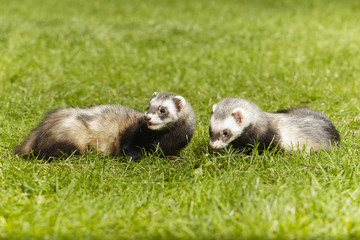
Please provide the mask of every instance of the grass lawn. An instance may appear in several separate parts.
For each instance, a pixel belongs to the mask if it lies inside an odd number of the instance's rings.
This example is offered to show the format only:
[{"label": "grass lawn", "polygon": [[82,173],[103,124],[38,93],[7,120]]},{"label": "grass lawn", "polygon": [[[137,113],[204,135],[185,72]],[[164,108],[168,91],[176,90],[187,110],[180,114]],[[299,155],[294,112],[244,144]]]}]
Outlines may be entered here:
[{"label": "grass lawn", "polygon": [[[316,0],[312,1],[290,0],[183,0],[177,1],[155,0],[62,0],[2,0],[0,6],[0,239],[282,239],[360,239],[360,96],[360,1]],[[192,105],[197,115],[198,123],[192,143],[181,152],[181,159],[171,160],[149,157],[137,162],[123,162],[94,152],[45,164],[37,160],[24,160],[12,154],[12,150],[38,123],[48,110],[61,107],[103,104],[120,104],[144,110],[153,91],[175,92],[185,97]],[[250,99],[266,111],[305,105],[327,114],[341,133],[342,143],[338,149],[307,155],[296,154],[292,156],[267,152],[261,155],[240,156],[229,149],[213,153],[208,148],[208,127],[211,106],[225,96],[236,96]],[[304,167],[301,163],[318,167]]]}]

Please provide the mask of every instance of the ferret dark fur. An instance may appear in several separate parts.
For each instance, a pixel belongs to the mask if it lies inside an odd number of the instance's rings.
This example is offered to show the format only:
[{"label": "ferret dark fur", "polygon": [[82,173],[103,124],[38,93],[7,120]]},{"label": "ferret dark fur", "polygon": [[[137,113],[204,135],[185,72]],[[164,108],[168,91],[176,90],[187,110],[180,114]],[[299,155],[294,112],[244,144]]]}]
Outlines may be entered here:
[{"label": "ferret dark fur", "polygon": [[[154,93],[149,105],[149,109],[145,114],[137,110],[119,105],[103,105],[86,108],[74,108],[56,109],[49,112],[41,123],[30,134],[25,141],[15,148],[15,153],[22,155],[26,157],[31,156],[47,159],[60,156],[64,154],[84,154],[90,149],[102,152],[102,153],[115,156],[126,156],[136,159],[140,158],[145,152],[156,153],[162,153],[166,156],[175,155],[190,142],[193,134],[195,123],[195,115],[189,103],[182,97],[175,94],[167,93]],[[161,122],[167,121],[159,128],[154,128],[151,124],[151,119],[149,113],[153,117],[160,113],[160,109],[162,109],[161,101],[152,101],[157,98],[166,99],[168,107],[173,103],[174,108],[170,110],[176,109],[176,113],[170,113],[176,117],[170,120],[165,116]],[[158,112],[149,112],[150,109],[158,109]]]},{"label": "ferret dark fur", "polygon": [[224,147],[231,143],[236,148],[250,150],[257,145],[259,151],[276,148],[277,149],[291,152],[299,149],[307,152],[314,151],[321,149],[328,149],[333,145],[337,145],[340,141],[340,137],[338,132],[332,123],[324,114],[306,107],[302,108],[288,109],[270,113],[265,112],[256,105],[248,100],[241,98],[225,98],[213,106],[209,131],[210,135],[210,147],[215,149]]}]

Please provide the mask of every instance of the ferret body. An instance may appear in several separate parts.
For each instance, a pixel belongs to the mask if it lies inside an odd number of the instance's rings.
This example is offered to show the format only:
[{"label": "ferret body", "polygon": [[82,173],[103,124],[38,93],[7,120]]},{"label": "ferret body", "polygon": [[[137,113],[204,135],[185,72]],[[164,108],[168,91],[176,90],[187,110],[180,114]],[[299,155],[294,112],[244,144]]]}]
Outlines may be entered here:
[{"label": "ferret body", "polygon": [[291,152],[299,149],[307,152],[314,151],[321,149],[328,149],[333,145],[340,143],[340,137],[338,132],[330,120],[324,114],[306,107],[278,111],[271,113],[265,112],[256,105],[248,100],[241,98],[225,98],[213,106],[210,122],[210,126],[209,130],[210,136],[209,146],[214,149],[226,147],[230,143],[236,148],[250,150],[257,145],[259,150],[270,149],[277,148],[275,149]]},{"label": "ferret body", "polygon": [[[144,113],[134,109],[119,105],[103,105],[86,108],[72,108],[56,109],[49,112],[41,123],[30,134],[25,141],[15,148],[15,153],[25,156],[33,156],[46,159],[72,153],[81,154],[85,153],[90,149],[96,150],[108,155],[119,156],[126,156],[136,159],[140,158],[144,151],[152,153],[157,152],[162,153],[166,156],[175,155],[191,141],[195,125],[195,115],[190,105],[183,97],[170,93],[154,93],[151,99],[148,110]],[[165,109],[166,113],[160,113]],[[155,125],[155,120],[158,120]]]}]

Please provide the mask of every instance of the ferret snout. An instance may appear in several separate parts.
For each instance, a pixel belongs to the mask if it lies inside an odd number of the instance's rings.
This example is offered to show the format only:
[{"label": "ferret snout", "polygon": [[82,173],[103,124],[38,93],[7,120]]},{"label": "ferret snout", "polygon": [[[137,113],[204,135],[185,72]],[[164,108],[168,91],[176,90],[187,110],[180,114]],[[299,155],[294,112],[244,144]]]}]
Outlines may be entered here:
[{"label": "ferret snout", "polygon": [[145,121],[149,122],[151,119],[151,117],[147,115],[145,115],[144,118]]},{"label": "ferret snout", "polygon": [[211,144],[209,144],[209,147],[212,149],[216,149],[217,147]]},{"label": "ferret snout", "polygon": [[209,143],[209,147],[212,149],[217,149],[218,147],[217,148],[216,143],[215,145],[213,141],[210,141]]},{"label": "ferret snout", "polygon": [[225,147],[229,144],[220,140],[210,140],[209,143],[209,147],[212,149],[220,149]]}]

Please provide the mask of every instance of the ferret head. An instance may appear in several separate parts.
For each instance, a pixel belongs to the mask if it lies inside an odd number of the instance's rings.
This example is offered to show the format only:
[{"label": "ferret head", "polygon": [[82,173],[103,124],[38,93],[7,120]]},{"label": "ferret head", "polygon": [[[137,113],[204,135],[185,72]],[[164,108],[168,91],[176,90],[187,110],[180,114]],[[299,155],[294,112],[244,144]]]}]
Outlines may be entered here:
[{"label": "ferret head", "polygon": [[244,133],[244,129],[248,127],[252,123],[256,121],[260,117],[258,116],[261,111],[256,105],[249,101],[245,99],[239,98],[225,98],[213,106],[211,112],[209,132],[210,138],[209,144],[212,149],[217,149],[226,147],[229,144]]},{"label": "ferret head", "polygon": [[154,130],[160,130],[165,129],[169,127],[174,123],[178,121],[184,114],[185,108],[187,104],[186,100],[181,96],[171,93],[162,93],[154,92],[152,96],[148,107],[145,113],[145,117],[144,118],[147,123],[148,128]]}]

